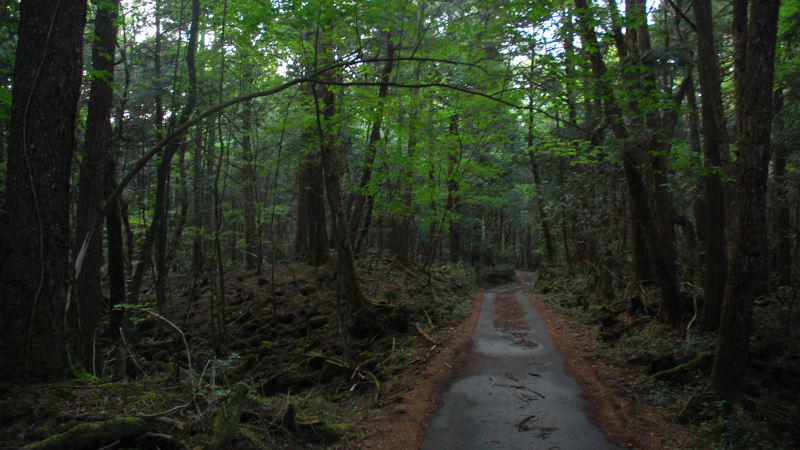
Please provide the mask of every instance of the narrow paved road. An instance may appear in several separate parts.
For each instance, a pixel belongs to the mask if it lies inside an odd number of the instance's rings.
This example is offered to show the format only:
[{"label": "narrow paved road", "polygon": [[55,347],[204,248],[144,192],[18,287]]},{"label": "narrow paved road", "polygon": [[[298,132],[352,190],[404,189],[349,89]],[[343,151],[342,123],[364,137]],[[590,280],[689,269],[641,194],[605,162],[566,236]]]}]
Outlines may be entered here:
[{"label": "narrow paved road", "polygon": [[582,408],[586,402],[579,397],[581,391],[576,381],[565,372],[563,358],[557,351],[540,315],[523,293],[534,279],[526,280],[519,275],[522,282],[512,287],[485,294],[483,307],[475,330],[472,336],[475,364],[468,375],[454,383],[443,396],[444,406],[431,418],[423,450],[459,450],[482,449],[505,450],[602,450],[621,449],[606,442],[601,432],[588,421]]}]

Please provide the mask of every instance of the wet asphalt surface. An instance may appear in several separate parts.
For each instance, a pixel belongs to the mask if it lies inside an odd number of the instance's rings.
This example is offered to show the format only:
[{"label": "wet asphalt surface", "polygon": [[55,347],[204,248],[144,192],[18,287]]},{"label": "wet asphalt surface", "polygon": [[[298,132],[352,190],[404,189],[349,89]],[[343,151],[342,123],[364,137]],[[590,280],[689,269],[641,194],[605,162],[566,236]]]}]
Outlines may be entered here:
[{"label": "wet asphalt surface", "polygon": [[[566,373],[562,356],[557,351],[542,318],[523,293],[534,279],[523,280],[522,284],[485,294],[478,323],[472,335],[475,366],[470,368],[468,375],[455,382],[443,396],[443,407],[431,418],[422,450],[449,450],[485,449],[502,450],[603,450],[622,449],[607,442],[601,432],[587,420],[583,407],[586,402],[579,397],[581,391],[576,381]],[[516,298],[524,312],[524,320],[531,328],[522,339],[537,343],[535,347],[518,345],[521,332],[504,331],[495,327],[495,299],[499,296]]]}]

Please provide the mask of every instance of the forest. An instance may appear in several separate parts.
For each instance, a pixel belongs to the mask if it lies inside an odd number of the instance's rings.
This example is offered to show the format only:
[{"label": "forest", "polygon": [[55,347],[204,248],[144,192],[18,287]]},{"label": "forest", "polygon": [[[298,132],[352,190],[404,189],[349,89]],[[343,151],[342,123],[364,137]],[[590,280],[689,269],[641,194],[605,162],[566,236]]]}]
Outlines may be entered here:
[{"label": "forest", "polygon": [[366,448],[372,425],[358,419],[404,398],[424,369],[445,356],[476,308],[475,293],[515,281],[515,271],[537,279],[530,293],[606,364],[636,373],[626,391],[660,413],[653,427],[681,427],[696,438],[691,445],[671,440],[628,448],[788,449],[800,447],[800,238],[800,110],[800,0],[96,0],[4,0],[0,10],[0,448]]}]

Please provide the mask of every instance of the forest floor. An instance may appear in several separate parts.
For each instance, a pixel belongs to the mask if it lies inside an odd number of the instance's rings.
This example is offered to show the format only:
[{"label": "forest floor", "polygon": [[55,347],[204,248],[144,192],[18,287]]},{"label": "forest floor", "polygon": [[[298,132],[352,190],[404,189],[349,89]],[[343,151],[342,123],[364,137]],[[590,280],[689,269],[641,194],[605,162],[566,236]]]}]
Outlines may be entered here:
[{"label": "forest floor", "polygon": [[[302,264],[278,265],[273,275],[231,271],[227,277],[225,318],[228,340],[225,353],[215,351],[221,312],[211,280],[196,276],[176,277],[163,315],[183,330],[186,339],[147,311],[156,300],[150,289],[143,293],[144,304],[130,310],[138,331],[128,346],[134,356],[127,361],[128,380],[114,383],[111,378],[116,353],[107,341],[99,377],[85,377],[58,384],[33,385],[0,379],[0,450],[81,434],[116,417],[138,421],[128,435],[94,430],[89,445],[71,448],[144,449],[229,448],[233,449],[308,448],[417,450],[423,444],[429,419],[442,406],[442,394],[474,364],[471,335],[480,314],[483,296],[477,293],[477,275],[469,268],[456,264],[433,271],[430,282],[421,270],[375,261],[358,268],[362,287],[377,313],[369,328],[347,319],[339,326],[335,297],[336,278],[331,264],[315,269]],[[626,300],[579,307],[569,280],[549,278],[526,295],[542,316],[569,373],[581,385],[589,419],[617,446],[641,449],[799,449],[800,340],[796,328],[789,340],[779,336],[782,326],[779,306],[770,304],[757,309],[758,330],[751,353],[752,370],[747,393],[751,408],[739,419],[721,413],[725,406],[711,401],[684,420],[681,414],[689,399],[700,396],[710,369],[706,358],[696,367],[657,380],[650,377],[714,348],[713,334],[691,331],[688,338],[660,325],[648,314],[628,314]],[[492,278],[509,286],[509,271]]]},{"label": "forest floor", "polygon": [[[760,302],[754,313],[755,328],[751,342],[743,409],[733,411],[724,401],[711,397],[705,391],[710,375],[717,335],[696,329],[685,331],[693,316],[693,308],[687,308],[684,324],[679,330],[657,322],[657,293],[644,288],[626,299],[606,300],[587,295],[586,280],[564,277],[551,272],[532,289],[529,297],[542,315],[559,351],[564,355],[567,371],[581,384],[590,420],[601,428],[611,442],[629,448],[654,449],[721,449],[740,450],[773,449],[787,450],[800,448],[800,320],[787,321],[793,310],[791,299],[775,296]],[[644,309],[633,310],[632,305],[638,305]]]},{"label": "forest floor", "polygon": [[[119,343],[129,350],[126,381],[112,381],[117,351],[106,335],[98,377],[85,376],[62,383],[30,385],[19,380],[0,380],[0,450],[42,443],[42,448],[65,448],[58,444],[82,438],[89,441],[68,448],[148,449],[221,448],[376,448],[417,448],[424,436],[424,423],[435,408],[434,397],[449,384],[453,365],[446,362],[457,358],[470,333],[464,333],[474,315],[478,278],[472,269],[459,264],[433,270],[430,277],[422,270],[377,260],[364,262],[357,272],[372,312],[370,320],[353,320],[342,304],[343,321],[337,313],[336,278],[332,263],[315,269],[304,264],[279,264],[273,273],[256,274],[230,270],[226,278],[226,303],[223,309],[211,278],[187,274],[172,278],[167,303],[158,309],[151,287],[142,293],[140,306],[126,305],[137,330],[129,342]],[[510,269],[483,274],[496,281],[514,274]]]}]

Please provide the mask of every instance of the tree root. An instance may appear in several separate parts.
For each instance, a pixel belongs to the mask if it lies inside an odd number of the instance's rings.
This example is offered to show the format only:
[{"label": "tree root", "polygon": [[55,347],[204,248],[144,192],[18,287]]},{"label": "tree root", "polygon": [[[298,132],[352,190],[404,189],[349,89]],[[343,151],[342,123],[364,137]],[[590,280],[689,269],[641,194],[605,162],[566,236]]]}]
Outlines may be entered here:
[{"label": "tree root", "polygon": [[654,374],[649,377],[655,379],[660,379],[665,378],[676,375],[684,371],[689,370],[697,366],[702,363],[705,359],[714,356],[715,352],[710,351],[700,353],[687,363],[679,365],[671,369],[665,370]]},{"label": "tree root", "polygon": [[423,331],[420,327],[418,323],[415,323],[416,328],[418,332],[423,338],[425,340],[435,345],[442,346],[443,346],[443,344],[433,339]]}]

